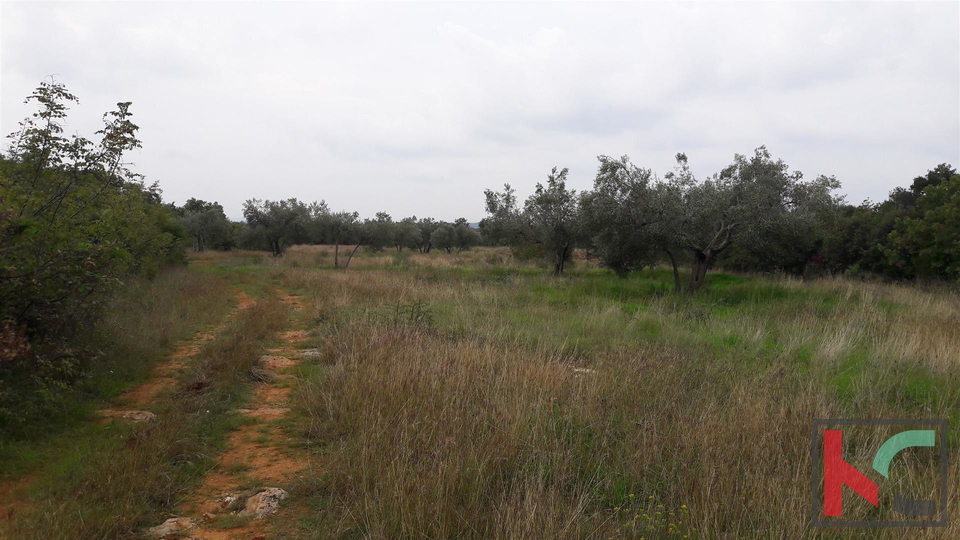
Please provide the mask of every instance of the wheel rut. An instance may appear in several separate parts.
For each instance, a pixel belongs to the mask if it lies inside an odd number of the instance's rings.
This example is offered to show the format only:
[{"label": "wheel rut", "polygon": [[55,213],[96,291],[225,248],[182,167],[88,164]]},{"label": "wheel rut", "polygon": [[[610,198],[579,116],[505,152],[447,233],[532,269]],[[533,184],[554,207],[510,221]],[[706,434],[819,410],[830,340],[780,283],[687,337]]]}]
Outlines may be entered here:
[{"label": "wheel rut", "polygon": [[[113,406],[102,409],[97,412],[103,422],[119,421],[140,422],[152,421],[156,415],[147,409],[161,396],[174,388],[177,382],[176,376],[183,368],[186,361],[198,354],[203,345],[212,340],[241,311],[253,305],[254,301],[249,295],[239,290],[235,296],[235,307],[214,330],[207,332],[198,332],[192,337],[179,343],[165,360],[154,366],[148,379],[120,395]],[[0,521],[11,521],[14,515],[30,507],[25,495],[38,476],[34,474],[10,480],[0,481]]]},{"label": "wheel rut", "polygon": [[[263,381],[256,385],[248,404],[237,411],[244,417],[244,423],[227,438],[226,449],[215,466],[204,478],[199,488],[179,505],[169,523],[176,528],[169,536],[197,540],[259,539],[268,537],[270,523],[285,512],[281,502],[286,495],[286,489],[307,464],[304,455],[294,447],[294,442],[284,429],[284,423],[290,413],[290,394],[297,380],[296,370],[301,355],[298,345],[309,337],[306,331],[293,329],[279,333],[280,346],[269,350],[260,359],[259,364],[264,373]],[[294,313],[306,311],[308,305],[301,297],[279,291],[278,296]]]},{"label": "wheel rut", "polygon": [[250,307],[256,302],[244,292],[239,290],[235,296],[235,307],[214,330],[207,332],[197,332],[193,337],[178,344],[168,358],[154,367],[150,376],[146,381],[120,395],[116,406],[99,411],[100,416],[106,421],[113,419],[121,419],[133,421],[150,421],[153,417],[153,413],[143,410],[153,404],[164,394],[173,390],[178,382],[177,378],[188,360],[197,355],[205,344],[214,339],[241,311]]}]

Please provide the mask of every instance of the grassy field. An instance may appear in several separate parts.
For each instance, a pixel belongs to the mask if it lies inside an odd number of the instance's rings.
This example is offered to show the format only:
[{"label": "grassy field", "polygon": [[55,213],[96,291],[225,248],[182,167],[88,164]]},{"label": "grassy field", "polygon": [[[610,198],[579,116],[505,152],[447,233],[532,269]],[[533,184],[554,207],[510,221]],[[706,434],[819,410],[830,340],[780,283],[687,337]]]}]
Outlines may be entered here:
[{"label": "grassy field", "polygon": [[23,539],[84,538],[128,538],[147,524],[157,520],[173,507],[216,463],[216,455],[224,450],[225,436],[243,421],[235,413],[254,377],[255,366],[265,340],[284,322],[285,314],[279,300],[262,301],[233,317],[217,336],[195,353],[191,363],[182,369],[176,389],[146,404],[146,408],[156,414],[157,421],[140,424],[98,421],[92,412],[104,403],[123,399],[122,392],[147,378],[161,351],[169,349],[173,340],[207,327],[234,302],[226,280],[178,269],[149,284],[140,284],[118,298],[100,333],[109,354],[91,375],[90,394],[73,397],[70,422],[49,422],[50,436],[29,438],[14,446],[12,463],[22,462],[28,482],[23,504],[14,506],[10,521],[0,520],[0,537]]},{"label": "grassy field", "polygon": [[[308,371],[298,393],[307,445],[324,457],[298,488],[316,510],[300,533],[305,537],[561,537],[790,538],[810,535],[810,421],[814,418],[951,418],[951,443],[956,446],[960,416],[960,299],[955,291],[826,279],[814,282],[716,274],[703,295],[674,296],[668,270],[651,270],[622,280],[582,262],[568,278],[554,279],[535,269],[512,265],[506,253],[480,249],[465,256],[383,255],[358,260],[357,268],[343,273],[313,267],[324,263],[323,252],[291,253],[267,272],[291,288],[306,291],[316,302],[316,342],[324,353],[322,365]],[[903,531],[860,530],[822,534],[900,537]],[[846,501],[864,517],[870,513],[852,496]],[[953,474],[951,494],[960,486]]]},{"label": "grassy field", "polygon": [[83,349],[97,351],[96,356],[89,359],[86,375],[73,389],[59,388],[36,397],[50,402],[45,406],[35,406],[28,409],[39,413],[22,418],[21,422],[5,426],[0,437],[0,480],[17,477],[50,459],[51,441],[54,448],[62,445],[63,439],[85,438],[93,412],[105,402],[115,398],[128,388],[146,378],[151,366],[171,352],[176,343],[204,326],[210,325],[226,313],[232,302],[232,294],[226,281],[214,276],[204,276],[190,269],[176,268],[166,272],[153,281],[130,281],[109,304],[104,320],[79,344]]},{"label": "grassy field", "polygon": [[[76,524],[70,493],[86,489],[107,515],[123,500],[123,527],[109,527],[94,513],[85,537],[119,537],[153,522],[190,490],[235,422],[229,410],[242,402],[253,360],[287,319],[266,291],[285,289],[306,300],[307,347],[317,351],[297,366],[290,414],[280,425],[303,467],[283,485],[292,494],[271,530],[279,538],[644,538],[959,537],[958,529],[813,529],[810,525],[810,423],[813,418],[949,418],[951,449],[960,444],[960,296],[955,289],[827,279],[804,281],[773,277],[712,274],[708,289],[696,296],[674,295],[670,270],[653,269],[621,279],[580,259],[567,277],[553,278],[535,265],[513,261],[505,249],[476,249],[462,254],[358,253],[347,270],[333,270],[331,247],[293,248],[282,258],[247,252],[197,254],[181,278],[230,283],[264,299],[199,355],[194,370],[206,370],[223,392],[201,394],[204,403],[169,402],[145,448],[111,442],[80,456],[99,456],[43,474],[33,496],[35,515],[55,516],[47,529],[9,529],[51,539]],[[204,459],[185,467],[174,458],[147,467],[147,456],[183,456],[169,445],[204,444]],[[875,444],[848,447],[844,457],[861,470],[868,471]],[[849,516],[865,519],[882,515],[853,494],[844,499]],[[956,516],[960,480],[955,454],[950,461],[950,511]],[[918,473],[931,467],[925,454],[909,454],[903,466]],[[209,421],[188,414],[199,406],[218,411]],[[106,471],[119,475],[115,482],[90,483]],[[888,490],[881,494],[881,509],[890,506]],[[129,489],[140,481],[145,493]]]}]

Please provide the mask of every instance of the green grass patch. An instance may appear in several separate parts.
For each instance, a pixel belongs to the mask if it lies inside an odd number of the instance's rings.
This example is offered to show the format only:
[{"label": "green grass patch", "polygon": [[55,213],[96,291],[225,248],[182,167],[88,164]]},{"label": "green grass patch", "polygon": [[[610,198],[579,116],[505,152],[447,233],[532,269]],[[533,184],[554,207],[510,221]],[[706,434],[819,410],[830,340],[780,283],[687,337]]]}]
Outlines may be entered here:
[{"label": "green grass patch", "polygon": [[83,438],[93,413],[105,403],[145,379],[155,363],[169,354],[177,343],[212,325],[226,314],[233,303],[229,288],[223,280],[180,268],[168,270],[153,280],[139,280],[127,284],[109,304],[104,317],[76,347],[82,358],[78,380],[70,387],[32,390],[35,394],[19,404],[22,415],[0,417],[0,477],[13,477],[30,472],[44,461],[62,445],[62,439]]},{"label": "green grass patch", "polygon": [[55,454],[31,489],[29,506],[9,523],[0,524],[0,536],[22,539],[129,537],[141,528],[161,522],[164,512],[174,505],[182,494],[194,488],[223,449],[226,435],[244,421],[235,411],[256,379],[252,369],[263,349],[261,342],[285,323],[285,308],[277,301],[264,301],[240,312],[235,320],[190,363],[184,381],[173,397],[156,404],[157,420],[137,425],[126,425],[117,422],[77,437],[74,444]]}]

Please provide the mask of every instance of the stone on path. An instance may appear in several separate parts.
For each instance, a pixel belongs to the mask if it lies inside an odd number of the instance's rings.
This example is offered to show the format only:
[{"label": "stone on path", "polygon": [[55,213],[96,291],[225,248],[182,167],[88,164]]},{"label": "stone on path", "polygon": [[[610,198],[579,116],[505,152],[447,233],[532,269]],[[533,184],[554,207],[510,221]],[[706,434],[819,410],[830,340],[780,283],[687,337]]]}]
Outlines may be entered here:
[{"label": "stone on path", "polygon": [[195,527],[196,523],[193,519],[184,517],[178,518],[170,518],[158,526],[148,529],[147,534],[152,537],[161,538],[171,537],[185,531]]},{"label": "stone on path", "polygon": [[274,513],[279,509],[280,503],[287,496],[287,492],[279,488],[266,488],[251,497],[246,501],[244,509],[239,512],[239,516],[259,518]]}]

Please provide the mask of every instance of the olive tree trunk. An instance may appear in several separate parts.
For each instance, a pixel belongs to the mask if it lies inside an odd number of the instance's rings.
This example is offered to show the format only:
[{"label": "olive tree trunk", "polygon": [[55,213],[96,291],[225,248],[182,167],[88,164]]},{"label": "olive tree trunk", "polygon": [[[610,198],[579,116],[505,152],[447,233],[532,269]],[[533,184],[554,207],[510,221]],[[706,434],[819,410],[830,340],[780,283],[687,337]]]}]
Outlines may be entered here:
[{"label": "olive tree trunk", "polygon": [[555,262],[553,274],[555,276],[562,276],[565,267],[565,263],[568,257],[570,244],[568,243],[555,251]]},{"label": "olive tree trunk", "polygon": [[349,264],[357,250],[358,250],[360,246],[359,242],[353,249],[350,253],[345,263],[344,268],[344,269],[348,269]]},{"label": "olive tree trunk", "polygon": [[699,251],[694,251],[693,256],[693,262],[691,270],[691,274],[687,289],[690,292],[697,292],[704,284],[707,271],[711,268],[716,256],[712,251],[705,252]]},{"label": "olive tree trunk", "polygon": [[674,291],[678,294],[681,290],[681,281],[677,263],[676,258],[672,250],[667,249],[666,252],[670,260],[672,266],[674,281]]},{"label": "olive tree trunk", "polygon": [[729,224],[721,223],[719,229],[707,246],[703,247],[691,246],[693,254],[692,269],[691,275],[687,289],[690,292],[695,292],[701,289],[705,281],[707,272],[712,266],[715,261],[717,256],[731,244],[733,239],[732,235],[736,225],[735,223]]}]

